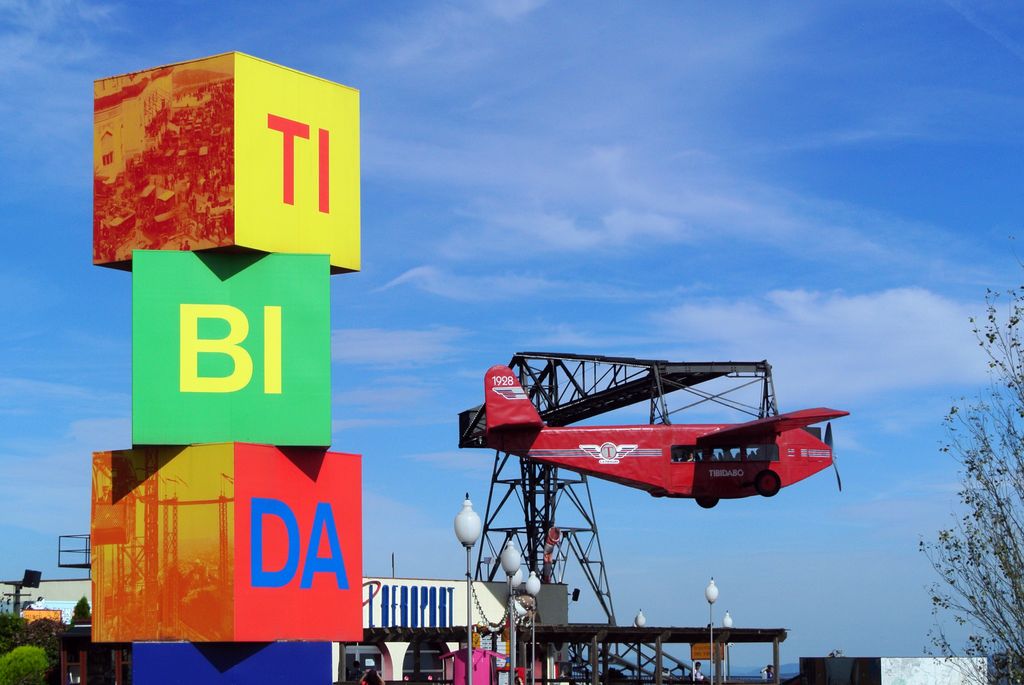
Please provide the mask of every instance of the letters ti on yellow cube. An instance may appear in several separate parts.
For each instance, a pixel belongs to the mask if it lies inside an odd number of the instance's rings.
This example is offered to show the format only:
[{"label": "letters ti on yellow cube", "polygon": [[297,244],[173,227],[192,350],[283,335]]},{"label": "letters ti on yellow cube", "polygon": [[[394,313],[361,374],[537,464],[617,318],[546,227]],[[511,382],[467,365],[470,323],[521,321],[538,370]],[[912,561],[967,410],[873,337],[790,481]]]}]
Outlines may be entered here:
[{"label": "letters ti on yellow cube", "polygon": [[332,273],[360,269],[359,92],[353,89],[239,53],[229,53],[95,81],[94,111],[94,264],[131,268],[133,249],[192,250],[231,248],[272,252],[329,254]]}]

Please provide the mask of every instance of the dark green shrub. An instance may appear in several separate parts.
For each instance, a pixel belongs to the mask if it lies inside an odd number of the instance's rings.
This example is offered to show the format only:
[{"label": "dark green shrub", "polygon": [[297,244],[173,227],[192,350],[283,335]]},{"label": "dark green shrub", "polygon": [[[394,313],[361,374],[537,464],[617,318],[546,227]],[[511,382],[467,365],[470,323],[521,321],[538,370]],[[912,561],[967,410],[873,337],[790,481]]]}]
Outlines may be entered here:
[{"label": "dark green shrub", "polygon": [[60,641],[59,636],[65,631],[66,627],[63,623],[49,619],[37,619],[26,624],[22,630],[19,639],[19,645],[39,647],[43,649],[48,660],[52,664],[58,664],[60,656]]},{"label": "dark green shrub", "polygon": [[91,619],[91,612],[89,603],[86,597],[83,595],[74,607],[71,623],[73,625],[90,623]]},{"label": "dark green shrub", "polygon": [[21,636],[26,623],[25,620],[13,614],[5,613],[0,613],[0,655],[5,654],[23,643]]}]

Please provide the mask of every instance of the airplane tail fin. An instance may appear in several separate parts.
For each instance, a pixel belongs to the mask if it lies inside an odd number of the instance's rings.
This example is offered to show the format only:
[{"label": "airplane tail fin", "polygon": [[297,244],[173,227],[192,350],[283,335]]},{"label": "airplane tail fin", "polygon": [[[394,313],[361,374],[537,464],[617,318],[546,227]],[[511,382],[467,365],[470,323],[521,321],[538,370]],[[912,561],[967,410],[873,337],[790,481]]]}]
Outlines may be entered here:
[{"label": "airplane tail fin", "polygon": [[545,426],[537,410],[509,367],[501,365],[495,365],[488,370],[485,377],[486,432],[535,431],[539,430]]}]

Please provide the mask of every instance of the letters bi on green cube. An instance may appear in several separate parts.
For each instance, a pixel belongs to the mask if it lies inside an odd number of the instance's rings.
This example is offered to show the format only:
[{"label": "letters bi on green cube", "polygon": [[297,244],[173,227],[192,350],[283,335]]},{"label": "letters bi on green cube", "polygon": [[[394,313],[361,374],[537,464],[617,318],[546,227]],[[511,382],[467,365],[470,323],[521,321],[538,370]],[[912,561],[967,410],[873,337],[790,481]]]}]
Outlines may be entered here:
[{"label": "letters bi on green cube", "polygon": [[327,255],[201,253],[139,250],[133,256],[133,406],[132,429],[134,444],[187,444],[231,441],[283,445],[329,446],[331,440],[329,263]]}]

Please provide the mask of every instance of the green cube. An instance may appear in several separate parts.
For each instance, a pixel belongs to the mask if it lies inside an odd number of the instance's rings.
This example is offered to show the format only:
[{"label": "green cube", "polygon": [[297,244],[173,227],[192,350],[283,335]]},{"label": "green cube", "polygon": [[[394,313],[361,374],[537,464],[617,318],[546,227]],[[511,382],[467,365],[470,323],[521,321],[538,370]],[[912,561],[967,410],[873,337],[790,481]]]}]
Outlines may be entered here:
[{"label": "green cube", "polygon": [[133,253],[133,402],[132,437],[134,445],[165,445],[222,442],[249,442],[276,445],[328,446],[331,441],[329,259],[327,255],[196,253],[146,250]]}]

